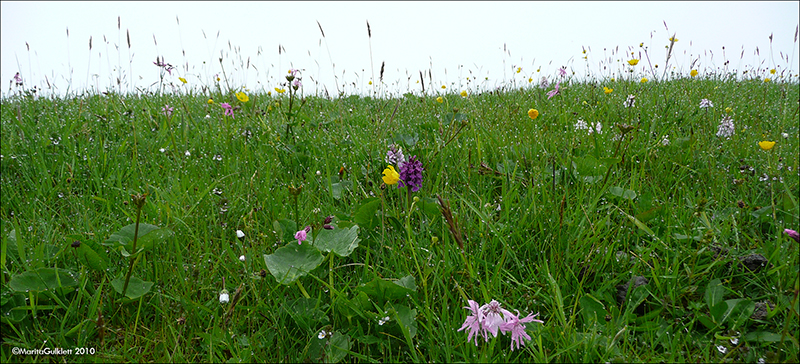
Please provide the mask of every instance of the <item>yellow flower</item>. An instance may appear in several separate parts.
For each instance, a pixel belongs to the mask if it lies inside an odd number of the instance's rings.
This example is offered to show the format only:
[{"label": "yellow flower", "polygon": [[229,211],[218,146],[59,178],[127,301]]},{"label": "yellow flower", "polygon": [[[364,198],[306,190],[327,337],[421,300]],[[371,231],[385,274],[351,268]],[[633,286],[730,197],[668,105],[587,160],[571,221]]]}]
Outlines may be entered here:
[{"label": "yellow flower", "polygon": [[444,85],[441,86],[442,89],[446,89],[446,86]]},{"label": "yellow flower", "polygon": [[218,77],[216,77],[216,80],[218,83],[221,79]]},{"label": "yellow flower", "polygon": [[732,108],[730,107],[726,107],[725,110],[726,113],[730,113],[732,112]]},{"label": "yellow flower", "polygon": [[213,104],[214,102],[213,98],[209,98],[207,102],[209,104]]},{"label": "yellow flower", "polygon": [[610,80],[613,82],[614,80],[615,82],[615,78],[612,77]]},{"label": "yellow flower", "polygon": [[765,77],[764,82],[769,82],[772,80],[770,78],[766,78]]},{"label": "yellow flower", "polygon": [[285,92],[286,90],[282,88],[275,88],[275,91],[281,94]]},{"label": "yellow flower", "polygon": [[371,80],[367,83],[370,85],[372,85],[372,81]]},{"label": "yellow flower", "polygon": [[674,42],[678,42],[678,38],[671,37],[670,36],[669,41]]},{"label": "yellow flower", "polygon": [[518,67],[516,71],[516,73],[520,73],[522,69],[521,67]]},{"label": "yellow flower", "polygon": [[641,42],[640,45],[640,47],[643,47],[643,42]]},{"label": "yellow flower", "polygon": [[181,77],[179,77],[179,79],[182,83],[186,84],[187,82],[187,80],[185,78]]},{"label": "yellow flower", "polygon": [[694,69],[690,72],[691,77],[696,77],[698,75],[698,71]]},{"label": "yellow flower", "polygon": [[609,94],[613,92],[613,89],[612,88],[604,87],[604,92],[605,94]]},{"label": "yellow flower", "polygon": [[637,59],[632,59],[628,61],[628,64],[632,66],[636,66],[638,64],[639,60]]},{"label": "yellow flower", "polygon": [[531,78],[529,78],[528,81],[530,83],[534,80]]},{"label": "yellow flower", "polygon": [[467,97],[468,94],[467,93],[465,90],[462,90],[460,94],[463,97]]},{"label": "yellow flower", "polygon": [[437,97],[436,101],[439,103],[443,103],[443,99],[440,95],[439,97]]},{"label": "yellow flower", "polygon": [[534,109],[529,109],[528,112],[528,116],[533,120],[535,120],[539,115],[539,114],[538,110]]},{"label": "yellow flower", "polygon": [[640,82],[643,83],[648,82],[648,79],[646,78],[642,78]]},{"label": "yellow flower", "polygon": [[776,143],[777,142],[767,141],[762,141],[758,143],[758,144],[762,150],[763,150],[767,151],[772,149]]},{"label": "yellow flower", "polygon": [[237,99],[242,102],[248,102],[249,100],[249,99],[248,95],[243,92],[237,92],[236,95]]},{"label": "yellow flower", "polygon": [[771,72],[769,73],[774,75],[776,73],[776,69],[772,69],[769,71]]},{"label": "yellow flower", "polygon": [[385,184],[388,185],[393,185],[399,182],[399,176],[398,172],[396,172],[393,166],[389,165],[388,164],[388,168],[387,168],[382,172],[383,176],[382,178]]}]

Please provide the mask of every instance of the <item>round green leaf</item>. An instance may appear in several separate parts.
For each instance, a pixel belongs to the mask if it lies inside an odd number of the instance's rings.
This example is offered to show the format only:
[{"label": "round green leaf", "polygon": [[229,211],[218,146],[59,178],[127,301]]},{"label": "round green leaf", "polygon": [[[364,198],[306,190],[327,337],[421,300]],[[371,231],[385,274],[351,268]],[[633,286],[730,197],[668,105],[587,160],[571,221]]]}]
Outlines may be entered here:
[{"label": "round green leaf", "polygon": [[285,246],[278,249],[271,255],[264,255],[264,259],[268,269],[278,282],[285,285],[289,285],[300,277],[304,276],[321,264],[323,257],[320,252],[310,244],[301,244],[289,243]]}]

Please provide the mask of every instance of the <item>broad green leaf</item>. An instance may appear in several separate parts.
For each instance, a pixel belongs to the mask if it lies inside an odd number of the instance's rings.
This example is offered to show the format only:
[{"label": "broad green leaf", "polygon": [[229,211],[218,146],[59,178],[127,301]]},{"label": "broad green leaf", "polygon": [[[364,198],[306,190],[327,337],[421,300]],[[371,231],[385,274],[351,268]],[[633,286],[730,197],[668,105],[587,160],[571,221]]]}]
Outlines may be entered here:
[{"label": "broad green leaf", "polygon": [[76,278],[76,274],[67,270],[55,268],[39,268],[14,275],[8,283],[9,288],[17,292],[27,292],[31,291],[38,292],[57,289],[63,287],[70,287],[78,285]]},{"label": "broad green leaf", "polygon": [[297,242],[294,238],[295,233],[298,231],[296,222],[286,219],[281,219],[273,222],[273,228],[277,234],[277,237],[283,242],[288,243],[293,241]]},{"label": "broad green leaf", "polygon": [[726,301],[729,307],[725,314],[724,321],[732,321],[730,328],[732,330],[744,324],[750,317],[755,309],[755,303],[748,299],[735,299]]},{"label": "broad green leaf", "polygon": [[[27,316],[27,310],[24,309],[26,305],[25,296],[21,293],[15,293],[17,294],[10,295],[0,307],[0,318],[4,323],[8,323],[7,320],[13,323],[19,323]],[[21,309],[14,309],[19,308]]]},{"label": "broad green leaf", "polygon": [[747,341],[776,342],[780,342],[782,339],[782,335],[780,334],[764,331],[758,331],[756,332],[751,332],[745,335],[744,338]]},{"label": "broad green leaf", "polygon": [[403,327],[408,330],[408,333],[411,339],[416,335],[418,329],[416,319],[416,310],[410,308],[402,304],[394,304],[393,306],[396,311],[397,315],[397,320],[399,324]]},{"label": "broad green leaf", "polygon": [[723,324],[725,320],[726,316],[726,312],[730,309],[727,302],[723,301],[718,303],[710,309],[710,314],[715,323],[719,325]]},{"label": "broad green leaf", "polygon": [[[134,254],[140,251],[149,250],[155,245],[160,243],[174,234],[170,229],[164,228],[149,224],[140,223],[138,233],[136,246],[137,252],[132,252],[129,254]],[[126,251],[130,251],[133,247],[132,243],[136,232],[136,223],[126,226],[114,233],[105,241],[103,245],[108,245],[116,247],[122,247]]]},{"label": "broad green leaf", "polygon": [[322,229],[314,239],[314,247],[324,252],[332,252],[341,257],[349,256],[358,246],[360,239],[358,236],[359,226],[355,225],[350,228],[336,228],[332,230]]},{"label": "broad green leaf", "polygon": [[380,304],[382,304],[387,301],[392,301],[402,299],[408,295],[413,294],[414,291],[398,284],[387,280],[376,277],[375,279],[363,285],[356,288],[357,291],[363,292]]},{"label": "broad green leaf", "polygon": [[302,329],[308,332],[317,327],[328,324],[329,320],[324,311],[327,310],[328,304],[322,304],[318,299],[302,297],[290,302],[283,306],[287,312]]},{"label": "broad green leaf", "polygon": [[81,245],[77,250],[79,254],[91,269],[99,271],[103,271],[107,268],[109,260],[104,247],[91,240],[85,239],[79,235],[70,235],[66,237],[68,242],[79,241]]},{"label": "broad green leaf", "polygon": [[375,197],[365,199],[355,211],[353,215],[353,221],[357,224],[366,228],[364,229],[370,230],[375,227],[375,214],[378,209],[381,205],[381,199]]},{"label": "broad green leaf", "polygon": [[330,343],[326,347],[327,362],[333,363],[337,363],[346,357],[350,350],[351,346],[351,340],[349,335],[338,333],[340,332],[334,332],[330,339]]},{"label": "broad green leaf", "polygon": [[323,257],[319,251],[310,244],[296,244],[296,242],[291,242],[286,245],[278,249],[272,255],[264,255],[264,259],[268,269],[278,282],[285,285],[289,285],[299,278],[306,275],[321,264]]},{"label": "broad green leaf", "polygon": [[605,317],[608,313],[603,304],[596,298],[588,294],[582,296],[579,302],[582,309],[582,312],[587,323],[593,323],[600,322],[601,318]]},{"label": "broad green leaf", "polygon": [[343,181],[331,183],[331,194],[333,198],[337,200],[341,199],[343,192],[349,189],[352,185],[351,181],[347,180],[343,180]]},{"label": "broad green leaf", "polygon": [[16,232],[15,230],[11,230],[6,239],[6,243],[2,245],[2,253],[0,253],[3,260],[0,265],[0,266],[5,267],[5,261],[6,257],[10,257],[14,262],[19,262],[20,256],[18,250]]},{"label": "broad green leaf", "polygon": [[[140,297],[148,293],[151,289],[154,283],[152,282],[144,281],[131,275],[128,285],[127,290],[124,295],[130,299],[135,299]],[[114,279],[110,283],[117,293],[122,294],[123,289],[125,284],[125,276]]]},{"label": "broad green leaf", "polygon": [[617,186],[609,187],[609,191],[612,195],[626,199],[631,200],[635,199],[637,195],[635,191],[630,190],[622,188]]},{"label": "broad green leaf", "polygon": [[394,283],[410,290],[416,292],[417,287],[415,283],[415,280],[413,276],[409,275],[402,278],[395,282]]},{"label": "broad green leaf", "polygon": [[715,279],[710,281],[706,289],[705,296],[705,300],[709,309],[713,309],[718,304],[722,301],[724,294],[725,290],[721,283],[721,279]]}]

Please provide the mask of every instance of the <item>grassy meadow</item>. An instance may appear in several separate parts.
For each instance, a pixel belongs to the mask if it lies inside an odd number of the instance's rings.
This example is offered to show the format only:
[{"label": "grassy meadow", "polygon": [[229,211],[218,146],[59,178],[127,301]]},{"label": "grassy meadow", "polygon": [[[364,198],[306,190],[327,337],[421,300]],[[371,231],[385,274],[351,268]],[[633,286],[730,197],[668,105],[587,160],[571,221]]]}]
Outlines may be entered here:
[{"label": "grassy meadow", "polygon": [[[167,87],[137,93],[89,92],[61,97],[40,96],[22,85],[2,100],[0,166],[1,362],[791,362],[798,359],[800,245],[783,230],[800,230],[799,88],[796,75],[770,72],[771,66],[744,71],[658,72],[624,58],[618,75],[577,80],[571,75],[537,73],[499,88],[469,92],[422,78],[425,90],[395,95],[301,95],[307,71],[285,73],[271,92],[250,92],[222,77],[186,91],[166,92]],[[468,338],[469,300],[481,305],[494,300],[519,317],[539,314],[521,330]],[[387,171],[390,145],[422,163],[422,183],[401,188]],[[163,60],[157,62],[164,80],[182,83]],[[399,173],[408,186],[409,171]]]}]

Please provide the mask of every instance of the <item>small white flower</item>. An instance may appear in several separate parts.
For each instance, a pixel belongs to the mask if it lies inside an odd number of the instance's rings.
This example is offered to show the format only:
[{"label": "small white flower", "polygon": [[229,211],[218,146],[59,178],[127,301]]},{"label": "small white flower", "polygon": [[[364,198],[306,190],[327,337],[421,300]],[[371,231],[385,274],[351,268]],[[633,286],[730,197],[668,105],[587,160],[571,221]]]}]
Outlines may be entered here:
[{"label": "small white flower", "polygon": [[220,293],[219,299],[220,303],[225,304],[227,304],[229,301],[229,294],[227,290],[225,289],[223,289]]},{"label": "small white flower", "polygon": [[188,157],[192,155],[191,154],[190,151],[187,150],[187,152],[186,150],[184,154],[186,154],[184,155]]},{"label": "small white flower", "polygon": [[739,339],[735,337],[733,338],[731,338],[730,341],[732,345],[737,345],[739,341]]},{"label": "small white flower", "polygon": [[165,148],[161,148],[158,150],[162,153],[163,153],[167,150]]},{"label": "small white flower", "polygon": [[221,154],[216,154],[212,159],[217,161],[221,161],[222,159],[222,158]]},{"label": "small white flower", "polygon": [[758,358],[757,363],[760,364],[765,364],[765,359],[763,358]]},{"label": "small white flower", "polygon": [[239,258],[239,259],[241,262],[245,262],[246,260],[246,259],[245,255],[241,255]]},{"label": "small white flower", "polygon": [[789,134],[784,132],[784,133],[781,134],[784,139],[787,139],[789,136]]},{"label": "small white flower", "polygon": [[725,354],[727,352],[727,348],[725,346],[721,345],[720,345],[716,347],[718,351],[722,354]]},{"label": "small white flower", "polygon": [[385,317],[379,320],[378,324],[381,326],[390,320],[390,317],[388,316]]},{"label": "small white flower", "polygon": [[699,106],[700,108],[704,108],[713,107],[713,102],[707,99],[702,99]]},{"label": "small white flower", "polygon": [[236,232],[237,238],[241,239],[245,237],[245,235],[241,230],[237,230]]},{"label": "small white flower", "polygon": [[210,119],[210,115],[208,113],[205,117],[206,119]]},{"label": "small white flower", "polygon": [[580,119],[574,124],[575,130],[579,130],[586,129],[588,128],[588,124],[584,121]]},{"label": "small white flower", "polygon": [[600,122],[598,122],[596,123],[592,122],[591,127],[588,132],[590,135],[596,130],[598,134],[602,134],[602,126]]},{"label": "small white flower", "polygon": [[317,170],[316,173],[317,176],[320,176],[321,175],[321,171]]},{"label": "small white flower", "polygon": [[670,144],[669,135],[666,135],[662,138],[661,143],[664,146],[668,146]]},{"label": "small white flower", "polygon": [[325,330],[321,330],[318,335],[318,339],[324,339],[327,335],[328,334]]}]

